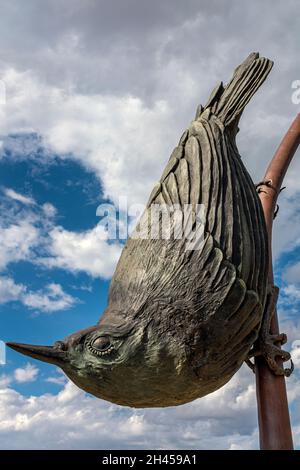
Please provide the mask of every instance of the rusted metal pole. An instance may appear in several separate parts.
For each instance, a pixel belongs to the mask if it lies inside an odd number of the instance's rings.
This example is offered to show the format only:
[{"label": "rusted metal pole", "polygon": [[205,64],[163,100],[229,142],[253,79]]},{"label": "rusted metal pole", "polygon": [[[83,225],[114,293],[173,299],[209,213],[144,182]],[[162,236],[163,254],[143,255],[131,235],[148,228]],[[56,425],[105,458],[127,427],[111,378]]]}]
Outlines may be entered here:
[{"label": "rusted metal pole", "polygon": [[[256,366],[256,387],[258,407],[258,415],[260,438],[260,448],[266,450],[284,450],[293,449],[293,444],[287,398],[285,380],[284,376],[276,376],[271,372],[263,358],[260,357],[255,360]],[[273,284],[274,280],[272,258],[272,233],[273,217],[277,199],[283,180],[292,158],[300,143],[300,114],[298,114],[279,146],[274,156],[267,169],[264,179],[265,182],[270,181],[270,186],[264,186],[263,191],[259,193],[263,209],[267,227],[269,240],[270,258],[269,267],[269,282]],[[271,334],[279,334],[278,319],[276,309],[271,324]]]}]

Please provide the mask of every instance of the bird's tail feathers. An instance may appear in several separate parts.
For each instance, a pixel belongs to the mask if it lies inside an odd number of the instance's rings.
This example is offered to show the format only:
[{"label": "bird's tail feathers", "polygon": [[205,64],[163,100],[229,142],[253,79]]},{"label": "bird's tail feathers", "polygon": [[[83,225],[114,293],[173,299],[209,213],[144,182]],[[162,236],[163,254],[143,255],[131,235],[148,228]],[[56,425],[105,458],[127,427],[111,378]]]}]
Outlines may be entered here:
[{"label": "bird's tail feathers", "polygon": [[232,78],[228,84],[224,86],[222,82],[217,85],[213,91],[204,109],[210,108],[210,112],[217,116],[224,125],[228,126],[233,123],[237,123],[245,107],[267,77],[273,65],[272,61],[263,57],[259,57],[259,53],[251,53],[243,63],[238,66],[235,70]]}]

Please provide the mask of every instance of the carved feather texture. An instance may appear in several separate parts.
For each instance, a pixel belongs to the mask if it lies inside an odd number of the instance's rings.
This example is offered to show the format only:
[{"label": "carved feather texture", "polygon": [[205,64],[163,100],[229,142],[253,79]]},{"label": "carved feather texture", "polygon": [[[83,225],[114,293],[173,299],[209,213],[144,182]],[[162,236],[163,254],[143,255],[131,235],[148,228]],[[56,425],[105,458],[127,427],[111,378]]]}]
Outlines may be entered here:
[{"label": "carved feather texture", "polygon": [[[176,334],[183,335],[191,352],[194,368],[201,367],[202,376],[207,362],[211,375],[211,364],[215,363],[215,376],[228,376],[240,366],[257,336],[261,321],[266,294],[268,257],[267,237],[262,208],[253,183],[239,155],[235,142],[238,121],[244,108],[271,70],[272,62],[252,53],[236,70],[231,81],[225,87],[221,82],[213,91],[205,108],[198,108],[196,119],[182,136],[148,202],[146,214],[150,211],[152,204],[178,205],[182,208],[190,202],[195,209],[197,204],[203,204],[205,217],[204,242],[200,250],[186,251],[184,240],[143,240],[131,238],[126,243],[111,284],[109,303],[110,307],[138,319],[148,302],[163,306],[177,306],[170,316],[170,308],[161,307],[155,318],[162,332],[166,332],[171,328],[176,310],[178,324],[182,321],[185,327]],[[137,228],[150,229],[142,219]],[[203,338],[197,342],[196,337]]]}]

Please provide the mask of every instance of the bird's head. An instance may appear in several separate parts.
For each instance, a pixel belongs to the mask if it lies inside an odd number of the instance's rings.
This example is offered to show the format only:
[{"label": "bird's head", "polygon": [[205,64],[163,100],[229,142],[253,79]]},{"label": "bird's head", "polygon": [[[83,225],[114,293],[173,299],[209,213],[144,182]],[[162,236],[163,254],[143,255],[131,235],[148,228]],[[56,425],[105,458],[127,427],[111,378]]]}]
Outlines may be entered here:
[{"label": "bird's head", "polygon": [[21,353],[39,360],[53,364],[61,368],[74,383],[85,391],[105,400],[122,405],[136,407],[144,407],[167,406],[179,404],[178,398],[186,388],[187,380],[184,355],[174,340],[166,335],[159,336],[157,329],[149,322],[141,322],[137,325],[133,324],[112,324],[105,321],[75,333],[67,337],[62,341],[58,341],[52,346],[41,346],[13,343],[6,343],[9,347]]}]

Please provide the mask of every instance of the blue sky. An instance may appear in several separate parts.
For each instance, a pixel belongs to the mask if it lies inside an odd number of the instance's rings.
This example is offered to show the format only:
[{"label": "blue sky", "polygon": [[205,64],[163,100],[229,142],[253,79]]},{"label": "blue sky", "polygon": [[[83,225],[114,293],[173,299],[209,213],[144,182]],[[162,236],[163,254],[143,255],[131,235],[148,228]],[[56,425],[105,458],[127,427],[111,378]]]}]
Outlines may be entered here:
[{"label": "blue sky", "polygon": [[[55,314],[46,310],[42,313],[39,308],[28,307],[18,300],[5,303],[0,305],[1,331],[1,338],[6,341],[11,339],[21,342],[25,340],[34,343],[42,341],[46,344],[51,344],[59,338],[63,338],[73,330],[79,329],[96,322],[106,305],[107,297],[108,281],[92,278],[84,272],[70,273],[58,268],[49,269],[32,263],[29,258],[9,263],[5,273],[6,277],[13,278],[16,284],[26,285],[27,289],[33,292],[44,291],[46,286],[52,283],[59,284],[72,299],[71,308],[66,308],[66,311]],[[96,215],[96,209],[101,199],[101,186],[92,173],[88,173],[78,164],[69,160],[60,163],[55,161],[41,166],[31,159],[12,162],[9,157],[3,157],[0,162],[1,203],[9,210],[14,209],[15,222],[30,210],[26,204],[5,195],[7,188],[14,190],[16,194],[22,195],[35,201],[36,206],[32,209],[37,214],[42,204],[51,203],[57,210],[55,220],[67,230],[76,231],[92,229],[99,221]],[[39,364],[41,380],[24,384],[16,384],[16,389],[23,393],[41,393],[58,391],[56,386],[42,379],[55,374],[55,369],[45,364]],[[29,362],[24,357],[9,350],[5,373],[11,373],[15,367],[23,367]],[[5,218],[5,211],[1,216]]]},{"label": "blue sky", "polygon": [[[0,82],[5,88],[5,103],[0,99],[0,207],[0,340],[50,344],[74,331],[96,322],[106,306],[109,283],[123,244],[106,240],[95,209],[103,202],[118,204],[118,198],[125,195],[130,203],[144,203],[185,127],[189,125],[198,104],[205,101],[217,81],[229,79],[233,69],[254,49],[276,61],[267,82],[247,107],[241,122],[237,145],[254,181],[259,181],[281,138],[300,108],[291,101],[292,82],[300,78],[298,42],[298,2],[289,0],[283,5],[269,1],[244,3],[233,1],[229,10],[222,1],[150,2],[129,0],[125,9],[121,0],[109,2],[88,0],[44,1],[42,9],[39,1],[2,0],[0,26]],[[7,351],[7,365],[0,365],[0,448],[224,448],[229,449],[258,448],[254,376],[246,366],[222,389],[207,397],[177,408],[138,411],[109,404],[85,394],[69,382],[55,367],[26,358],[12,351]],[[300,447],[300,419],[299,350],[296,343],[300,338],[299,308],[300,304],[300,157],[298,152],[285,180],[286,190],[280,195],[280,210],[274,226],[274,252],[277,284],[281,287],[279,307],[281,330],[290,334],[287,349],[291,350],[296,364],[295,374],[287,381],[296,446]]]}]

